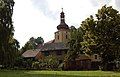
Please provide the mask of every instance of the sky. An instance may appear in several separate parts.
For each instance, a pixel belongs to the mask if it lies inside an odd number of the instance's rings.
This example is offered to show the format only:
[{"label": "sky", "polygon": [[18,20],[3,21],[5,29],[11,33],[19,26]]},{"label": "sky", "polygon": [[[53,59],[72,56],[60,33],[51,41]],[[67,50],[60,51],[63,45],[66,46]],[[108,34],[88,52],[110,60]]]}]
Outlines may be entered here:
[{"label": "sky", "polygon": [[14,38],[15,37],[20,43],[21,48],[29,39],[29,38],[33,37],[36,38],[41,36],[44,40],[46,42],[54,39],[54,32],[58,31],[57,30],[57,25],[59,25],[60,21],[60,15],[61,9],[62,7],[65,14],[65,19],[66,23],[70,26],[75,26],[76,28],[80,27],[81,22],[91,15],[95,15],[96,14],[98,9],[99,9],[104,5],[106,4],[108,6],[114,6],[112,7],[120,11],[120,0],[14,0],[15,2],[13,14],[13,23],[15,30]]}]

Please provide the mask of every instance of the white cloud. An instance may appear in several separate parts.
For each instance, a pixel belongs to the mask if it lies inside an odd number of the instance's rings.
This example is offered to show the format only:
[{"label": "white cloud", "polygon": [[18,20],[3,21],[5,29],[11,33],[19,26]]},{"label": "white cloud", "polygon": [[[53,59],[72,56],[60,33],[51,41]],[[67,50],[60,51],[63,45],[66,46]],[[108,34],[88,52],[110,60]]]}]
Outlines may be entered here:
[{"label": "white cloud", "polygon": [[49,41],[48,40],[53,38],[54,37],[54,33],[56,30],[56,28],[55,28],[57,24],[56,23],[56,22],[51,19],[50,19],[45,16],[44,15],[41,11],[37,10],[32,7],[32,2],[31,4],[30,0],[15,0],[14,12],[13,17],[14,24],[15,28],[15,38],[18,39],[18,40],[22,46],[26,43],[25,42],[29,40],[29,38],[33,36],[34,37],[42,36],[43,37],[45,41]]},{"label": "white cloud", "polygon": [[[28,41],[30,37],[37,37],[42,36],[46,42],[50,40],[54,39],[54,33],[57,29],[56,28],[59,23],[59,15],[61,11],[61,8],[64,8],[64,10],[66,17],[66,22],[69,26],[73,25],[77,27],[79,27],[82,21],[91,15],[96,14],[98,9],[99,9],[103,6],[102,5],[108,4],[106,5],[113,5],[116,9],[118,5],[116,6],[115,0],[15,0],[15,2],[13,18],[15,29],[15,38],[18,39],[18,40],[22,46],[24,45],[26,41]],[[117,2],[119,1],[117,0],[116,0]]]}]

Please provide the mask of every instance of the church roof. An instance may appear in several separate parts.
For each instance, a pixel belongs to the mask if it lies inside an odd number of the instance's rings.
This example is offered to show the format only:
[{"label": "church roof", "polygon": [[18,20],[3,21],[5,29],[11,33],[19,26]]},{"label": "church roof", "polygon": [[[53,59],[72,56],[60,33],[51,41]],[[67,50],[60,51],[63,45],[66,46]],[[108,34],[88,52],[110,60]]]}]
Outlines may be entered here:
[{"label": "church roof", "polygon": [[61,22],[57,27],[58,31],[60,29],[69,29],[68,25],[64,22]]},{"label": "church roof", "polygon": [[60,50],[68,50],[68,48],[64,43],[60,42],[58,43],[45,43],[40,49],[39,47],[40,51],[47,51]]},{"label": "church roof", "polygon": [[35,49],[37,50],[29,50],[25,51],[22,55],[22,57],[28,58],[32,57],[36,57],[37,54],[40,53],[39,50]]},{"label": "church roof", "polygon": [[62,12],[60,14],[60,23],[57,27],[58,30],[63,29],[69,29],[69,27],[65,22],[65,16],[63,11],[63,7],[62,10]]}]

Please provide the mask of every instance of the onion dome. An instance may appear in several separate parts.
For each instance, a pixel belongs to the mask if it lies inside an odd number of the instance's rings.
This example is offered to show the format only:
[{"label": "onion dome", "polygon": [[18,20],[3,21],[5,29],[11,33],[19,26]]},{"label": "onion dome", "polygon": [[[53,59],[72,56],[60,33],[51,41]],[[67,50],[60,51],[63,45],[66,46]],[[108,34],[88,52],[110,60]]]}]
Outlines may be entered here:
[{"label": "onion dome", "polygon": [[69,29],[68,25],[65,23],[65,16],[63,11],[63,7],[62,10],[62,12],[60,14],[60,23],[57,27],[58,30],[63,29]]}]

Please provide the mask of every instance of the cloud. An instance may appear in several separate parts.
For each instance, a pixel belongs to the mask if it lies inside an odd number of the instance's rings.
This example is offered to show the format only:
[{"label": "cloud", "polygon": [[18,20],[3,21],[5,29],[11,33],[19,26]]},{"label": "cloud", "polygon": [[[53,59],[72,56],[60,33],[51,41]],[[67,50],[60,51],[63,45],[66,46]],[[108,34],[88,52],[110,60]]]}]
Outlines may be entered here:
[{"label": "cloud", "polygon": [[50,19],[50,18],[45,16],[42,11],[35,9],[32,5],[31,1],[29,0],[15,0],[15,3],[13,16],[13,20],[14,24],[13,22],[15,29],[15,35],[14,37],[19,41],[21,46],[23,46],[26,42],[27,41],[28,41],[30,37],[38,37],[40,36],[44,38],[45,42],[54,38],[54,33],[56,30],[56,26],[58,22],[55,20]]},{"label": "cloud", "polygon": [[99,4],[97,0],[90,0],[91,4],[95,7],[99,6]]},{"label": "cloud", "polygon": [[60,15],[61,9],[62,7],[65,13],[66,21],[66,22],[69,26],[74,25],[72,26],[79,27],[81,23],[81,22],[91,15],[95,15],[96,14],[98,9],[100,9],[103,5],[107,4],[108,5],[112,5],[116,8],[118,8],[120,9],[120,0],[14,0],[15,2],[13,18],[13,20],[15,28],[15,38],[19,41],[21,46],[23,46],[24,45],[26,41],[28,41],[30,37],[37,37],[42,36],[46,42],[50,40],[54,39],[54,32],[58,30],[56,28],[60,21]]},{"label": "cloud", "polygon": [[[43,13],[45,16],[48,16],[49,18],[56,20],[56,17],[57,17],[58,13],[57,11],[55,11],[56,9],[54,11],[53,10],[51,10],[51,6],[50,3],[48,2],[49,0],[47,1],[47,0],[31,0],[32,3],[35,8],[35,9],[41,10],[41,12],[43,12]],[[52,5],[55,5],[52,3]],[[51,2],[53,2],[52,0]],[[57,0],[56,0],[57,1]],[[54,1],[55,2],[55,1]]]},{"label": "cloud", "polygon": [[[69,26],[73,25],[77,27],[79,27],[82,20],[86,18],[86,16],[88,16],[93,13],[94,13],[94,8],[89,1],[89,0],[86,1],[82,0],[83,1],[75,0],[77,1],[71,0],[15,0],[15,4],[13,18],[15,29],[15,37],[20,43],[22,47],[28,39],[29,40],[30,37],[35,37],[42,36],[46,42],[50,40],[54,39],[54,33],[56,30],[57,25],[58,25],[60,20],[59,17],[60,12],[62,7],[64,8],[64,10],[66,17],[66,22]],[[89,10],[88,8],[89,6]]]},{"label": "cloud", "polygon": [[115,3],[118,9],[120,10],[120,0],[115,0]]}]

